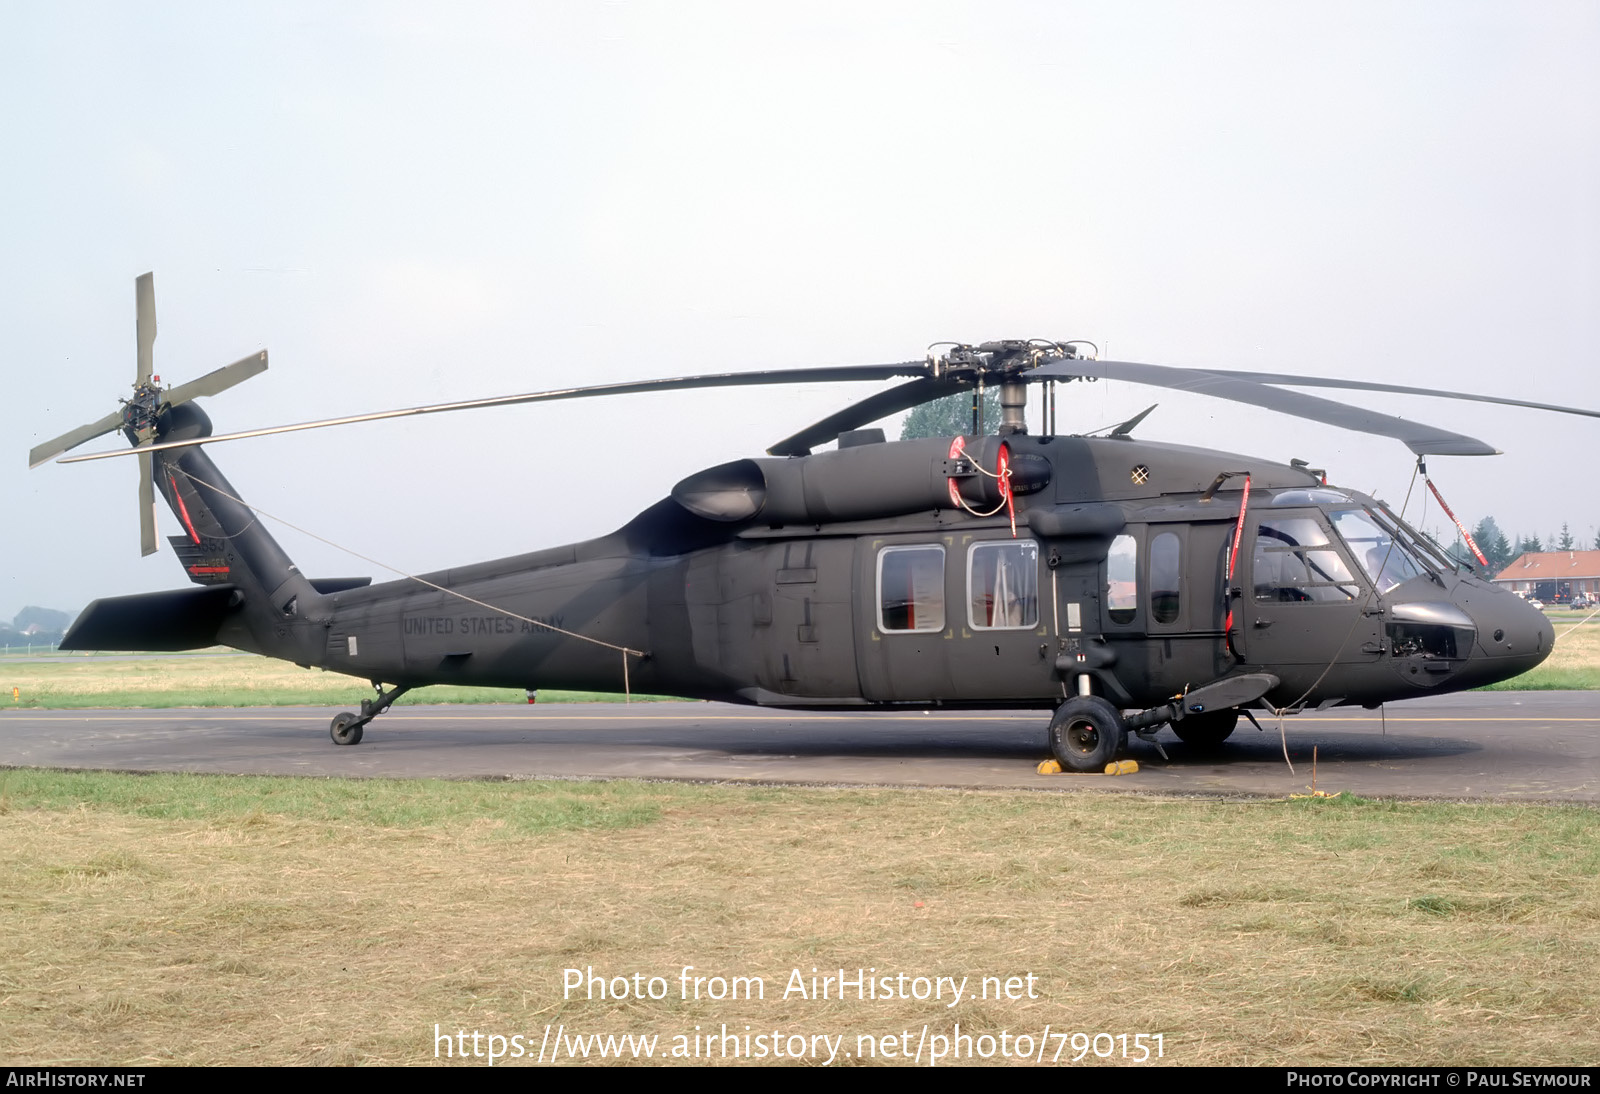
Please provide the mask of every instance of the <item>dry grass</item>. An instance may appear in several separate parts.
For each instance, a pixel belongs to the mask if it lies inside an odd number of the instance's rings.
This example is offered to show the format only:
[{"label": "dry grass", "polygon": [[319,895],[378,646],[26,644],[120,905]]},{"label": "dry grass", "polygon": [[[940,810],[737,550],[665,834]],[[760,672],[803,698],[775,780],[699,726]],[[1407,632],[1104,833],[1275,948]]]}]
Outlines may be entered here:
[{"label": "dry grass", "polygon": [[1591,613],[1552,613],[1551,620],[1555,628],[1556,642],[1550,657],[1539,666],[1523,677],[1507,683],[1536,687],[1555,687],[1571,689],[1600,689],[1600,617],[1590,618]]},{"label": "dry grass", "polygon": [[[855,1037],[930,1030],[1163,1032],[1168,1064],[1592,1064],[1600,1045],[1592,1016],[1600,1006],[1600,815],[1591,810],[1334,802],[1221,804],[1077,794],[779,790],[627,784],[435,784],[9,773],[0,788],[0,1057],[18,1063],[408,1063],[434,1060],[433,1027],[540,1037],[546,1022],[586,1033],[683,1033],[729,1027]],[[994,1002],[783,1001],[781,986],[792,968],[980,977],[1036,974],[1042,998]],[[563,1000],[563,969],[669,977],[687,964],[703,975],[763,975],[768,998],[757,1002]]]},{"label": "dry grass", "polygon": [[[108,708],[309,705],[348,705],[371,695],[369,685],[356,678],[248,654],[229,654],[220,656],[166,656],[131,659],[86,656],[53,663],[0,658],[0,707],[49,708]],[[426,688],[401,698],[400,704],[419,703],[524,702],[523,690],[440,686]],[[604,695],[541,691],[542,703],[580,695],[585,701],[604,700]],[[18,702],[10,699],[13,686],[21,691]]]},{"label": "dry grass", "polygon": [[183,705],[261,705],[271,703],[276,695],[286,695],[305,702],[348,703],[370,692],[362,680],[251,655],[153,657],[138,660],[88,657],[59,662],[0,662],[0,685],[21,688],[21,705],[53,706],[78,705],[117,707],[151,705],[151,701],[186,700]]}]

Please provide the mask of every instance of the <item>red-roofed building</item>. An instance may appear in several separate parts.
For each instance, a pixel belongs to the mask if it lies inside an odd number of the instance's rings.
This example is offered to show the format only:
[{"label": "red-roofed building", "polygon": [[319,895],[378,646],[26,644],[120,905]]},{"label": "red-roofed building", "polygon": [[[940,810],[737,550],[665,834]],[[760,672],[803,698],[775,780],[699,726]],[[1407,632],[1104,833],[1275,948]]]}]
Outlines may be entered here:
[{"label": "red-roofed building", "polygon": [[1527,553],[1521,555],[1494,578],[1494,583],[1517,593],[1549,603],[1567,603],[1576,597],[1600,598],[1600,550]]}]

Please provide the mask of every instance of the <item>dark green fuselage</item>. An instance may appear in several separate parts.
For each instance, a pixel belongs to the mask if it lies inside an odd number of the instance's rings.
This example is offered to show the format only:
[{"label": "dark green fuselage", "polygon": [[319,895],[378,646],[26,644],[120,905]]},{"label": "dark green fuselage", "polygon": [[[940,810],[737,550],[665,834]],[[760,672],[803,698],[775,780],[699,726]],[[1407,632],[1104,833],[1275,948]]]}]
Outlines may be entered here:
[{"label": "dark green fuselage", "polygon": [[[1374,703],[1505,679],[1535,665],[1550,651],[1550,624],[1523,602],[1411,545],[1424,564],[1392,588],[1363,572],[1358,545],[1340,538],[1334,513],[1361,508],[1389,520],[1369,497],[1327,490],[1306,470],[1247,457],[1123,438],[1013,436],[1005,439],[1022,485],[1011,509],[962,504],[952,480],[976,498],[983,483],[947,452],[950,440],[878,443],[783,460],[742,461],[699,474],[612,535],[582,543],[380,584],[309,580],[300,574],[199,447],[157,454],[154,476],[185,532],[173,542],[200,589],[95,602],[66,640],[79,648],[186,648],[217,643],[408,688],[440,683],[658,693],[778,706],[851,707],[886,705],[1050,708],[1083,690],[1136,709],[1231,675],[1268,671],[1280,680],[1270,704]],[[180,407],[163,424],[164,437],[210,430],[198,409]],[[1251,487],[1244,537],[1230,583],[1227,563],[1247,471]],[[1328,541],[1316,549],[1286,542],[1281,527]],[[1204,493],[1221,472],[1235,473],[1208,499]],[[1283,579],[1286,562],[1314,575]]]}]

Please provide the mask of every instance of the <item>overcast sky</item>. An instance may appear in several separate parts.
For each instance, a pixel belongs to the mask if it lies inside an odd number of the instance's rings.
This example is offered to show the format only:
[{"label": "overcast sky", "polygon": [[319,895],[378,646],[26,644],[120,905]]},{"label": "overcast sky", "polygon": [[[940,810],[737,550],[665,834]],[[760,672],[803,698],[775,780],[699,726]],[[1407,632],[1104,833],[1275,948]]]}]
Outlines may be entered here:
[{"label": "overcast sky", "polygon": [[[29,447],[113,410],[134,377],[134,276],[154,269],[160,322],[155,371],[173,384],[267,347],[271,371],[206,403],[219,431],[500,393],[687,373],[915,359],[934,341],[1021,337],[1094,338],[1112,358],[1375,379],[1600,407],[1600,3],[1068,3],[752,4],[98,4],[11,1],[0,6],[3,367],[12,452],[0,464],[5,513],[0,619],[31,603],[76,610],[93,597],[185,585],[170,548],[140,560],[132,460],[24,470]],[[608,532],[700,467],[754,453],[871,388],[652,396],[519,408],[239,442],[212,455],[256,507],[403,569],[422,570],[515,553]],[[1548,535],[1568,520],[1587,546],[1600,522],[1600,420],[1379,396],[1368,405],[1484,438],[1506,455],[1431,461],[1444,495],[1469,523],[1492,513],[1508,533]],[[1328,466],[1332,481],[1403,501],[1413,464],[1404,446],[1197,397],[1103,382],[1063,389],[1063,424],[1090,430],[1160,402],[1138,435]],[[391,576],[288,529],[273,529],[307,574]]]}]

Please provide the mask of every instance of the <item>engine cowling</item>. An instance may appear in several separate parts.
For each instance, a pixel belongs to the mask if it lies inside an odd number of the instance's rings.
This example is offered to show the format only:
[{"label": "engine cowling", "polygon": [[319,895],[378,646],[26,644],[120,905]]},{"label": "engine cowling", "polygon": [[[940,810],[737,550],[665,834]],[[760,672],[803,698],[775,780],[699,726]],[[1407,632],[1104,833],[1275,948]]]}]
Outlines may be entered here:
[{"label": "engine cowling", "polygon": [[672,497],[687,510],[705,518],[725,522],[762,521],[772,525],[813,524],[867,519],[965,506],[984,512],[1002,503],[1001,477],[1007,469],[1013,494],[1030,494],[1050,482],[1051,466],[1042,456],[1014,454],[1003,437],[931,438],[846,448],[802,457],[745,459],[710,468],[684,479],[673,488]]}]

